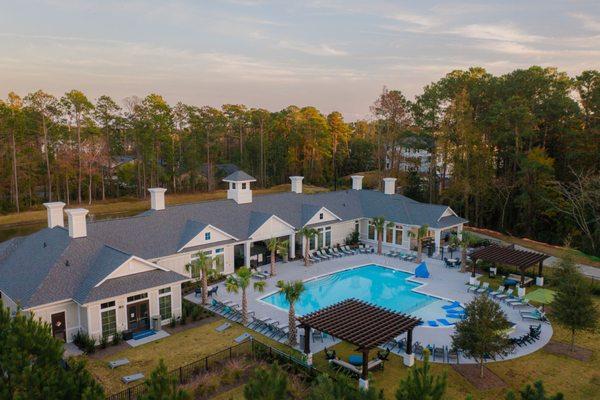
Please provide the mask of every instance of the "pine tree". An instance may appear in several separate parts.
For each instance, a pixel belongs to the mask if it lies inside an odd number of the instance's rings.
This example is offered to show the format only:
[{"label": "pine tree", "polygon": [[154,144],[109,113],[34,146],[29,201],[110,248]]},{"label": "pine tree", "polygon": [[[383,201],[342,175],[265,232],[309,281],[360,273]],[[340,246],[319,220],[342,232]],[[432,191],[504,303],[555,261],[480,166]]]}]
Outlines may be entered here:
[{"label": "pine tree", "polygon": [[288,378],[285,372],[276,364],[272,364],[270,368],[260,368],[255,371],[244,388],[244,398],[247,400],[282,400],[290,398],[288,391]]},{"label": "pine tree", "polygon": [[558,283],[557,293],[552,304],[552,315],[557,322],[567,328],[571,331],[571,351],[574,351],[575,335],[577,331],[593,329],[597,325],[599,313],[593,301],[590,284],[586,282],[582,275],[577,270],[572,260],[568,258],[560,261],[557,274],[559,278]]},{"label": "pine tree", "polygon": [[[527,385],[524,389],[519,392],[520,396],[519,400],[563,400],[564,398],[563,393],[558,393],[553,396],[548,396],[545,392],[542,381],[535,382],[533,388],[531,385]],[[517,400],[517,396],[511,390],[506,396],[506,400]]]},{"label": "pine tree", "polygon": [[0,299],[0,358],[0,399],[29,400],[48,400],[71,399],[100,400],[104,399],[103,389],[93,378],[85,368],[83,361],[68,360],[67,368],[63,368],[62,360],[63,354],[63,343],[52,336],[50,326],[46,323],[41,322],[32,315],[26,315],[19,312],[12,317],[9,308],[5,308]]},{"label": "pine tree", "polygon": [[396,394],[396,400],[441,400],[444,396],[447,384],[446,379],[446,375],[438,376],[430,375],[429,353],[426,349],[424,355],[424,363],[422,367],[414,366],[406,379],[402,380]]},{"label": "pine tree", "polygon": [[145,383],[147,390],[145,394],[139,398],[142,400],[184,400],[190,398],[189,394],[184,390],[178,388],[177,379],[170,375],[164,362],[161,358],[157,367],[153,371],[149,379]]}]

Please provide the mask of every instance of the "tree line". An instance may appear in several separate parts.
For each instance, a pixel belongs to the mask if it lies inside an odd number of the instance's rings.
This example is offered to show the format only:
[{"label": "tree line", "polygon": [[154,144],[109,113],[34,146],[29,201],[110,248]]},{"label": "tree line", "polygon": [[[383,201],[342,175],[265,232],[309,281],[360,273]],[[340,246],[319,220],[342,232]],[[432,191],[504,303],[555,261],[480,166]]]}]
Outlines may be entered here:
[{"label": "tree line", "polygon": [[[145,197],[149,187],[165,186],[173,193],[216,189],[217,164],[234,164],[255,176],[261,188],[288,182],[288,175],[303,175],[307,183],[335,188],[347,184],[346,175],[361,171],[375,171],[378,178],[384,175],[398,175],[404,193],[420,201],[447,203],[474,225],[560,244],[568,236],[574,246],[594,254],[600,254],[600,71],[585,71],[574,78],[554,68],[533,67],[495,76],[480,68],[454,71],[426,86],[411,102],[398,90],[384,89],[371,108],[371,118],[348,123],[338,111],[326,115],[314,107],[291,106],[276,112],[229,103],[219,108],[179,103],[172,105],[157,93],[141,98],[133,96],[119,102],[106,95],[91,100],[83,92],[73,89],[59,98],[39,90],[22,97],[12,92],[0,104],[0,212],[17,211],[47,201],[86,202],[128,195]],[[400,167],[408,162],[403,148],[427,150],[433,158],[425,173]],[[114,169],[124,155],[131,162]]]}]

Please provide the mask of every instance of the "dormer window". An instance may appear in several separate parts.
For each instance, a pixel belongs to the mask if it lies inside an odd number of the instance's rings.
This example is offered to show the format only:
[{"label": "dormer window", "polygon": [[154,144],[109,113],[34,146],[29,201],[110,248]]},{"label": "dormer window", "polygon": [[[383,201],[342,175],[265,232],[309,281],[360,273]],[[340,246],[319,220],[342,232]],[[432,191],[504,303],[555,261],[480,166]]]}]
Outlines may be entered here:
[{"label": "dormer window", "polygon": [[211,238],[211,234],[210,232],[206,232],[204,236],[206,241],[209,241]]},{"label": "dormer window", "polygon": [[319,214],[319,219],[322,220],[324,219],[324,214],[322,213]]}]

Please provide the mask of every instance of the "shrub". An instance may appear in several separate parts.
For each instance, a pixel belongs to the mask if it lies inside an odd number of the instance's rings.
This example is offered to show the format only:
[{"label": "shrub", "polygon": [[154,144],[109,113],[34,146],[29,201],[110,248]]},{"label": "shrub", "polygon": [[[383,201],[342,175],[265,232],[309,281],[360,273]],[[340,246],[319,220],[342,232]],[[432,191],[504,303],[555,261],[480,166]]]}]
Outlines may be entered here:
[{"label": "shrub", "polygon": [[107,348],[109,342],[108,335],[102,335],[102,336],[99,342],[100,347],[103,349]]},{"label": "shrub", "polygon": [[346,245],[355,245],[359,243],[360,239],[360,233],[357,231],[352,231],[345,239],[344,241]]},{"label": "shrub", "polygon": [[76,346],[87,354],[91,354],[95,352],[96,340],[88,335],[87,332],[79,331],[74,335],[73,342]]},{"label": "shrub", "polygon": [[112,344],[115,346],[118,345],[122,342],[123,338],[122,333],[118,332],[116,332],[113,336],[112,340]]},{"label": "shrub", "polygon": [[175,328],[176,324],[177,321],[175,317],[172,317],[169,324],[170,328]]}]

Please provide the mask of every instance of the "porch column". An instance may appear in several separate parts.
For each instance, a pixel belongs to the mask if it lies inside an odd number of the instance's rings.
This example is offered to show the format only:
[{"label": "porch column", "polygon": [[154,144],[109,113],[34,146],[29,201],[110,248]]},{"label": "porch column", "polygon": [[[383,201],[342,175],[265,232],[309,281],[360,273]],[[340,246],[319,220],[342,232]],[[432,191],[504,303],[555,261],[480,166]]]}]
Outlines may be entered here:
[{"label": "porch column", "polygon": [[248,267],[250,267],[250,263],[251,247],[251,242],[249,241],[244,243],[244,265]]},{"label": "porch column", "polygon": [[367,390],[368,388],[368,372],[369,354],[369,350],[367,349],[363,349],[362,354],[362,367],[361,376],[359,380],[359,388]]},{"label": "porch column", "polygon": [[307,363],[308,365],[312,365],[312,354],[310,348],[310,341],[311,327],[305,324],[304,329],[304,352],[306,356]]},{"label": "porch column", "polygon": [[411,329],[407,331],[406,351],[404,356],[403,357],[404,365],[410,367],[415,364],[414,363],[414,356],[412,346],[413,348],[413,329]]},{"label": "porch column", "polygon": [[463,224],[461,224],[457,226],[457,231],[456,231],[458,239],[461,240],[462,240]]},{"label": "porch column", "polygon": [[402,247],[408,250],[410,250],[410,238],[409,234],[410,232],[410,228],[407,226],[402,226]]},{"label": "porch column", "polygon": [[441,240],[441,236],[442,230],[440,229],[435,229],[434,232],[434,241],[435,247],[434,256],[439,256],[440,254]]},{"label": "porch column", "polygon": [[295,259],[296,256],[295,251],[295,232],[289,236],[289,257],[291,260]]}]

